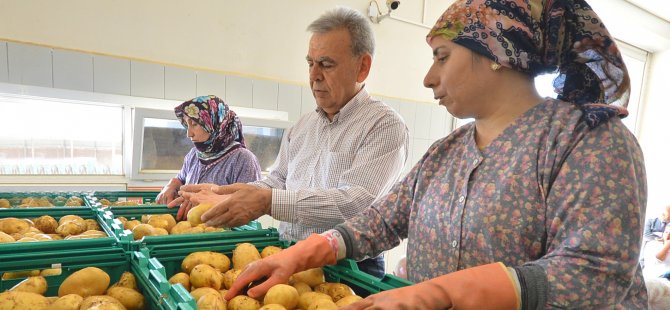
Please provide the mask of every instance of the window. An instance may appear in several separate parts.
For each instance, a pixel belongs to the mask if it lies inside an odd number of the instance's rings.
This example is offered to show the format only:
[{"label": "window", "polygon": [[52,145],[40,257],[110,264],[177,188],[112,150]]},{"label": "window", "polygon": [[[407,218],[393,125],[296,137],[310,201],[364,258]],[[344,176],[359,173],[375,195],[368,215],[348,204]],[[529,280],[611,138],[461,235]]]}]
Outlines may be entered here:
[{"label": "window", "polygon": [[17,95],[0,94],[0,109],[5,112],[3,119],[0,123],[0,175],[123,175],[122,140],[123,108],[119,106],[110,106],[96,103]]}]

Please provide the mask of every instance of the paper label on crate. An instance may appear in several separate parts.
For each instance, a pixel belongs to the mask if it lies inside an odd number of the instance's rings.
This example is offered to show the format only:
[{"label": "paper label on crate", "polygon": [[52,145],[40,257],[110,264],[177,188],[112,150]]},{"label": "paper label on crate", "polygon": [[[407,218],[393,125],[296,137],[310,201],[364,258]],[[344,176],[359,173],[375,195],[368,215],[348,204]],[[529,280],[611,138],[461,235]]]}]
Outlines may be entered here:
[{"label": "paper label on crate", "polygon": [[56,264],[52,264],[51,267],[53,269],[60,269],[61,267],[61,263],[54,263]]}]

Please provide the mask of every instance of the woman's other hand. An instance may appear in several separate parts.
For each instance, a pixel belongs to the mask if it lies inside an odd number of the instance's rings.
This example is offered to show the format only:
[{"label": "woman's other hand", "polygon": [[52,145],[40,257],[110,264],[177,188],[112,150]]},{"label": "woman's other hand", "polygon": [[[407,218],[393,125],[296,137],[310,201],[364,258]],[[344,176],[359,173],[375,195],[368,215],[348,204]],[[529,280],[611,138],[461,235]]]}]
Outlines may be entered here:
[{"label": "woman's other hand", "polygon": [[178,197],[178,193],[179,188],[183,185],[181,181],[176,178],[172,178],[163,188],[156,198],[156,203],[161,204],[167,204],[174,200]]}]

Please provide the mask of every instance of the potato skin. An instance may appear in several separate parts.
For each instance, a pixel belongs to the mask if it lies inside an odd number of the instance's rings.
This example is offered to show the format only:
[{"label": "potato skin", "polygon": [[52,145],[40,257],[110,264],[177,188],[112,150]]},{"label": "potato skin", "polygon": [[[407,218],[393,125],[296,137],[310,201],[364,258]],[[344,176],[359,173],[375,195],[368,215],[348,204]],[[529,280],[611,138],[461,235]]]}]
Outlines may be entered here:
[{"label": "potato skin", "polygon": [[228,303],[228,310],[258,310],[260,307],[260,303],[256,300],[250,297],[243,295],[239,295],[231,299]]},{"label": "potato skin", "polygon": [[242,270],[250,263],[257,260],[261,260],[261,256],[257,249],[253,244],[249,243],[242,243],[237,245],[233,252],[233,268],[236,269]]},{"label": "potato skin", "polygon": [[194,252],[186,256],[182,262],[181,266],[183,271],[189,274],[194,267],[199,264],[206,264],[211,266],[217,269],[222,273],[227,272],[230,268],[230,259],[225,255],[221,253],[214,252],[208,251],[204,251],[200,252]]},{"label": "potato skin", "polygon": [[143,295],[137,291],[133,289],[126,287],[117,286],[111,288],[107,290],[107,295],[112,297],[119,301],[126,309],[131,310],[137,310],[144,309],[145,301]]},{"label": "potato skin", "polygon": [[295,274],[290,278],[291,283],[299,282],[303,282],[307,284],[311,287],[314,287],[320,284],[325,282],[325,276],[321,268],[315,268],[309,269]]},{"label": "potato skin", "polygon": [[263,300],[264,304],[280,304],[288,310],[294,310],[298,304],[299,298],[298,291],[293,287],[289,285],[283,284],[277,284],[270,288],[267,292]]},{"label": "potato skin", "polygon": [[190,276],[187,273],[181,272],[174,275],[168,280],[170,284],[175,284],[179,283],[188,291],[192,290],[191,289],[190,280]]},{"label": "potato skin", "polygon": [[70,294],[76,294],[85,298],[94,295],[102,295],[110,285],[110,278],[108,274],[102,270],[96,267],[88,267],[73,273],[64,280],[59,288],[58,293],[60,297]]},{"label": "potato skin", "polygon": [[8,290],[11,291],[15,291],[30,292],[42,295],[47,291],[47,283],[46,279],[42,276],[33,276],[27,278]]},{"label": "potato skin", "polygon": [[266,257],[277,253],[281,251],[282,250],[280,247],[274,246],[266,246],[261,252],[261,258],[265,258]]},{"label": "potato skin", "polygon": [[50,309],[57,310],[78,310],[83,302],[84,298],[78,295],[74,294],[69,294],[59,298],[55,301],[50,304]]},{"label": "potato skin", "polygon": [[14,291],[9,291],[7,292],[0,293],[0,309],[18,309],[43,310],[49,309],[49,302],[47,298],[39,294],[30,292]]},{"label": "potato skin", "polygon": [[201,219],[202,214],[203,214],[211,208],[213,207],[213,205],[204,203],[203,203],[189,210],[187,214],[187,219],[191,224],[194,227],[202,223],[203,223]]},{"label": "potato skin", "polygon": [[210,287],[219,290],[222,286],[223,276],[218,270],[207,264],[198,264],[191,270],[190,277],[191,288]]},{"label": "potato skin", "polygon": [[57,227],[59,226],[57,221],[52,217],[47,215],[45,215],[35,219],[34,222],[35,227],[44,233],[48,234],[52,234],[55,233]]}]

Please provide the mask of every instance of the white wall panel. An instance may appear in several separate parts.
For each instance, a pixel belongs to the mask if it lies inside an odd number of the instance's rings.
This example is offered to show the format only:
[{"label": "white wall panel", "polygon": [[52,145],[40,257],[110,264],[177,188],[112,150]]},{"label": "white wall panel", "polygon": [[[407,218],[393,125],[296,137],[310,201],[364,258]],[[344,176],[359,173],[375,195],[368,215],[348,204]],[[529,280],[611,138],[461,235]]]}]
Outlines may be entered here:
[{"label": "white wall panel", "polygon": [[130,60],[116,58],[105,56],[93,55],[94,92],[125,95],[130,95],[131,82],[130,65]]},{"label": "white wall panel", "polygon": [[163,65],[135,61],[131,61],[131,95],[135,96],[155,98],[164,98],[165,94],[164,90],[165,86],[165,70]]},{"label": "white wall panel", "polygon": [[414,134],[415,138],[426,139],[430,139],[431,117],[431,106],[426,104],[415,103],[416,111],[415,119]]},{"label": "white wall panel", "polygon": [[170,99],[174,100],[185,101],[196,97],[196,72],[191,69],[165,66],[165,99]]},{"label": "white wall panel", "polygon": [[301,89],[301,96],[302,100],[301,109],[301,115],[304,115],[305,113],[314,112],[314,111],[317,106],[316,101],[309,86],[302,86]]},{"label": "white wall panel", "polygon": [[251,79],[243,77],[235,76],[226,76],[226,103],[232,106],[248,107],[251,108],[253,99],[253,84]]},{"label": "white wall panel", "polygon": [[9,83],[23,84],[46,87],[53,87],[52,70],[52,49],[39,46],[8,42],[8,61]]},{"label": "white wall panel", "polygon": [[90,54],[63,50],[55,49],[53,51],[53,87],[58,88],[86,91],[93,91],[94,88],[93,83],[93,56]]},{"label": "white wall panel", "polygon": [[430,131],[429,138],[434,141],[446,136],[447,123],[451,129],[451,122],[447,121],[448,113],[445,107],[437,105],[433,105],[435,106],[431,106],[431,112]]},{"label": "white wall panel", "polygon": [[214,95],[222,99],[227,103],[226,96],[226,76],[223,74],[216,73],[205,71],[199,71],[196,78],[197,80],[197,86],[196,88],[197,96],[210,95]]},{"label": "white wall panel", "polygon": [[279,84],[278,91],[278,98],[277,107],[279,111],[283,111],[288,112],[289,122],[295,122],[299,118],[301,110],[301,88],[299,85],[285,84]]},{"label": "white wall panel", "polygon": [[0,41],[0,82],[8,82],[9,80],[8,72],[7,51],[7,42]]},{"label": "white wall panel", "polygon": [[277,106],[279,83],[275,81],[268,80],[255,79],[253,82],[253,86],[252,107],[254,108],[272,110],[277,110]]},{"label": "white wall panel", "polygon": [[415,122],[416,108],[416,104],[411,102],[399,102],[399,113],[404,120],[406,124],[410,134],[410,138],[415,138]]}]

